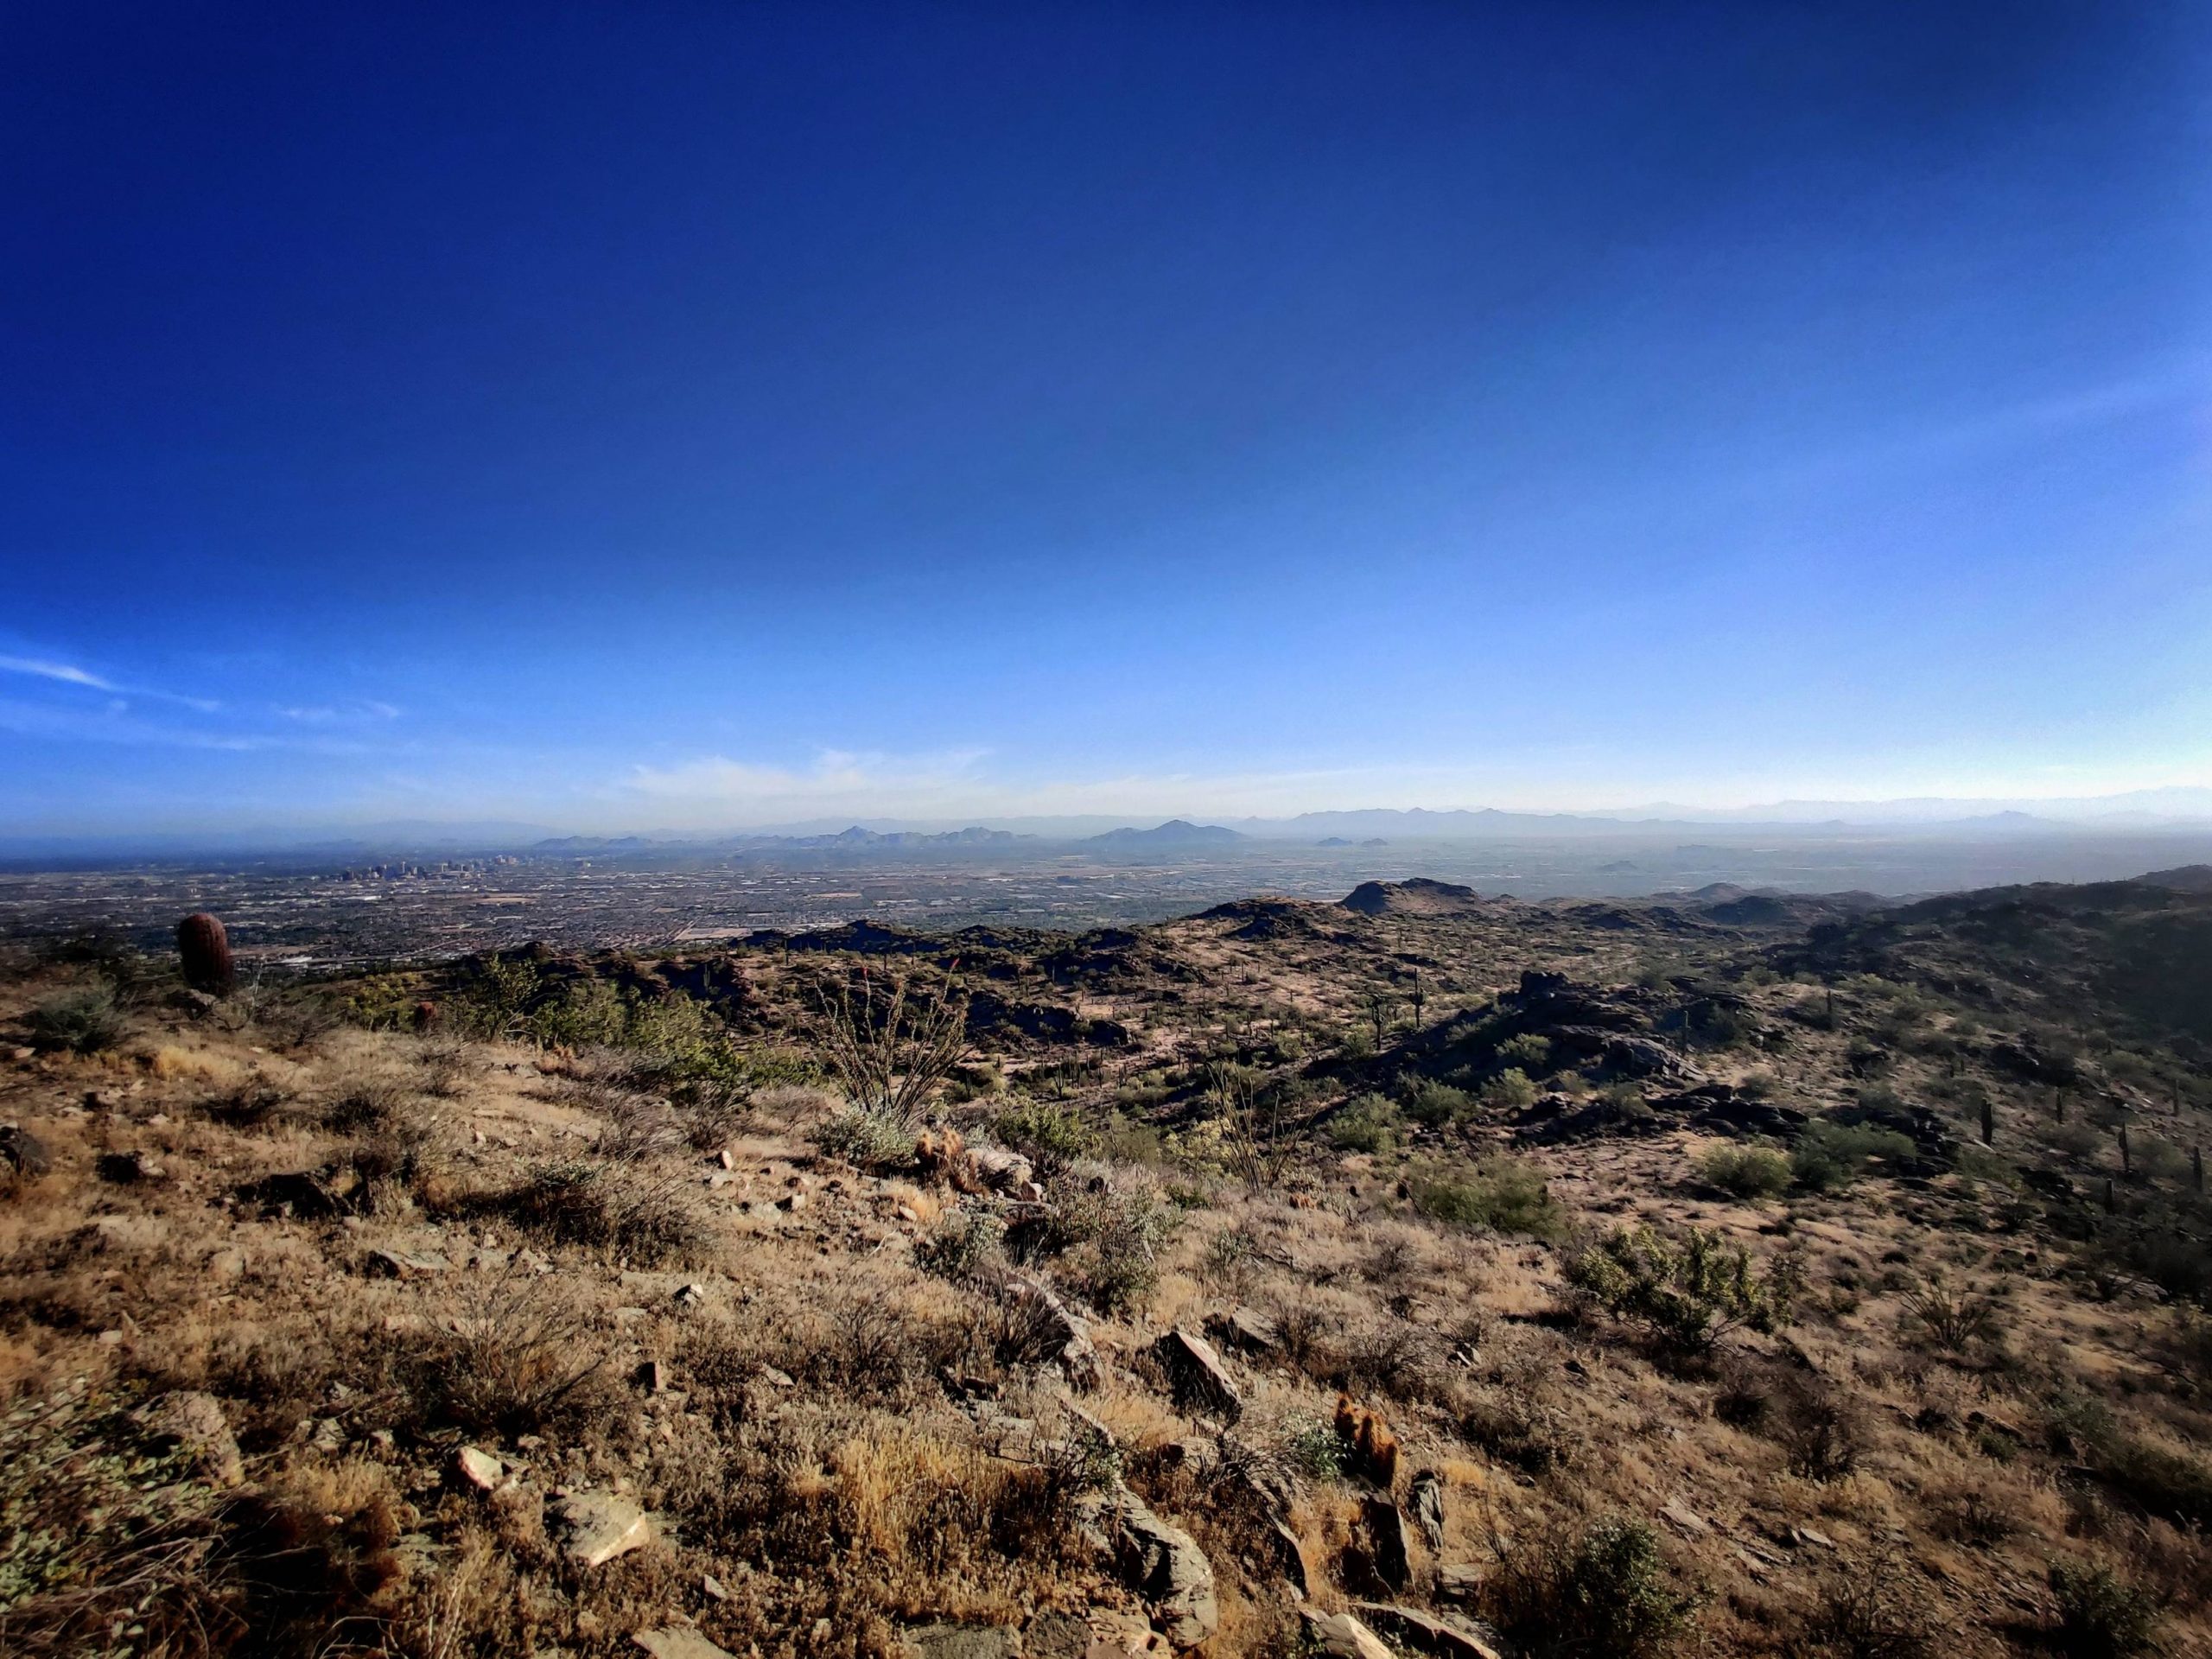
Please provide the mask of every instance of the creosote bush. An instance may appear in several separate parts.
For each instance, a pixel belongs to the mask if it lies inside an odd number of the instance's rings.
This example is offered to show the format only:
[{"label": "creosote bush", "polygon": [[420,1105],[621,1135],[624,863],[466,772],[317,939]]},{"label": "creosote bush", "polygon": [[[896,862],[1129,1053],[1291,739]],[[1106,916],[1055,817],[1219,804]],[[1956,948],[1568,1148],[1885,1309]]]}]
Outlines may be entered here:
[{"label": "creosote bush", "polygon": [[2050,1567],[2049,1580],[2056,1612],[2052,1646],[2072,1659],[2121,1659],[2146,1651],[2152,1645],[2158,1610],[2150,1596],[2101,1565],[2060,1562]]},{"label": "creosote bush", "polygon": [[1326,1128],[1332,1143],[1341,1150],[1369,1154],[1386,1153],[1395,1146],[1403,1126],[1397,1109],[1381,1095],[1367,1094],[1352,1100],[1330,1120]]},{"label": "creosote bush", "polygon": [[1793,1179],[1789,1160],[1773,1147],[1764,1145],[1740,1146],[1724,1144],[1711,1148],[1698,1160],[1698,1173],[1703,1179],[1738,1198],[1749,1199],[1777,1196],[1787,1190]]},{"label": "creosote bush", "polygon": [[1461,1173],[1442,1174],[1412,1184],[1412,1203],[1421,1214],[1448,1224],[1554,1239],[1565,1229],[1566,1214],[1552,1198],[1541,1170],[1515,1159],[1498,1157]]},{"label": "creosote bush", "polygon": [[1485,1610],[1522,1653],[1541,1659],[1643,1659],[1667,1649],[1695,1606],[1695,1598],[1671,1588],[1653,1529],[1644,1523],[1611,1516],[1576,1533],[1552,1534],[1510,1547],[1485,1588]]},{"label": "creosote bush", "polygon": [[62,993],[37,1002],[29,1013],[27,1021],[33,1046],[47,1052],[63,1051],[81,1054],[95,1053],[112,1047],[124,1035],[124,1021],[112,989],[105,985],[95,985]]},{"label": "creosote bush", "polygon": [[1671,1238],[1648,1228],[1617,1230],[1600,1243],[1579,1253],[1568,1265],[1567,1278],[1575,1289],[1615,1317],[1640,1326],[1663,1346],[1683,1353],[1708,1353],[1727,1332],[1740,1326],[1767,1332],[1789,1323],[1801,1282],[1796,1262],[1783,1255],[1761,1270],[1743,1247],[1729,1244],[1718,1231],[1692,1227]]},{"label": "creosote bush", "polygon": [[1791,1152],[1791,1167],[1796,1183],[1813,1192],[1836,1192],[1847,1187],[1865,1174],[1875,1158],[1894,1162],[1911,1159],[1917,1150],[1910,1138],[1895,1131],[1821,1120],[1808,1125]]}]

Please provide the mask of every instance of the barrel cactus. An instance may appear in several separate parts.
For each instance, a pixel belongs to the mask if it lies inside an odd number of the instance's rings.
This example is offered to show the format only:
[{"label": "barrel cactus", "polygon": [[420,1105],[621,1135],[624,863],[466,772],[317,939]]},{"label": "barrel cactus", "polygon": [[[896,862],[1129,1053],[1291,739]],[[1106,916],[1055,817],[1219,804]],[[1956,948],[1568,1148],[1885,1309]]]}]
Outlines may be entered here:
[{"label": "barrel cactus", "polygon": [[185,917],[178,925],[177,938],[185,982],[192,988],[215,995],[226,995],[234,988],[236,969],[234,959],[223,924],[211,913],[199,912]]}]

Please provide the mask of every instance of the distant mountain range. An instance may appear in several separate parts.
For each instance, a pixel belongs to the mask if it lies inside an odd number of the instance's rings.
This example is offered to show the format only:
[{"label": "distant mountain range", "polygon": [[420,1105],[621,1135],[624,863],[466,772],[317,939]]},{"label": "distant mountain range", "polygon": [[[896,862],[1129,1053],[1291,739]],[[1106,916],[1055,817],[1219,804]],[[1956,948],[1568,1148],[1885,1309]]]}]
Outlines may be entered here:
[{"label": "distant mountain range", "polygon": [[1606,812],[1538,812],[1481,809],[1370,809],[1307,812],[1287,818],[1174,819],[1147,828],[1104,817],[1008,817],[968,824],[883,820],[838,828],[819,823],[726,832],[665,830],[617,836],[564,835],[543,826],[512,822],[391,821],[352,826],[276,827],[88,835],[61,833],[0,835],[0,857],[12,861],[488,853],[585,857],[665,856],[679,852],[813,849],[859,854],[873,850],[985,854],[993,849],[1052,844],[1108,853],[1230,851],[1247,842],[1294,841],[1318,847],[1454,842],[1641,841],[1848,835],[1952,839],[2212,831],[2212,787],[2180,786],[2097,797],[2032,801],[1923,798],[1875,802],[1789,801],[1724,810],[1662,804]]}]

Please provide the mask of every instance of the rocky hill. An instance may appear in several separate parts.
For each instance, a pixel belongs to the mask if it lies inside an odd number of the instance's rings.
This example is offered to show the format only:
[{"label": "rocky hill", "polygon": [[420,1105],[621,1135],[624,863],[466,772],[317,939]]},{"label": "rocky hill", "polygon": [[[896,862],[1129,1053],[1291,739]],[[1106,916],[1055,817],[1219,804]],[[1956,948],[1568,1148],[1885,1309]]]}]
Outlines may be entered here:
[{"label": "rocky hill", "polygon": [[1172,1653],[1923,1656],[2211,1651],[2212,1226],[2200,1162],[2212,1101],[2202,992],[2212,893],[2168,880],[1963,893],[1896,908],[1733,892],[1605,904],[1527,904],[1414,880],[1332,904],[1254,899],[1148,929],[934,935],[866,924],[708,950],[589,956],[537,950],[219,994],[181,985],[174,960],[75,948],[16,955],[0,987],[1,1652],[141,1654],[1114,1656]]}]

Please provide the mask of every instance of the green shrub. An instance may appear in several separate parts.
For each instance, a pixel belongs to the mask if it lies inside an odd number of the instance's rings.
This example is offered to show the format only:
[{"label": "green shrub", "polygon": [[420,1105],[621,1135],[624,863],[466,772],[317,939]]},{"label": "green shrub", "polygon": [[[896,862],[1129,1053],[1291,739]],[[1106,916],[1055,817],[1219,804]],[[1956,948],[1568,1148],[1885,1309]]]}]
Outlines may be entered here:
[{"label": "green shrub", "polygon": [[1551,1197],[1541,1171],[1514,1159],[1497,1158],[1467,1171],[1416,1181],[1412,1187],[1412,1202],[1420,1213],[1452,1225],[1484,1228],[1499,1232],[1554,1239],[1565,1229],[1565,1213]]},{"label": "green shrub", "polygon": [[1670,1350],[1694,1353],[1708,1352],[1727,1332],[1739,1325],[1766,1332],[1788,1324],[1801,1281],[1794,1258],[1781,1256],[1763,1271],[1754,1267],[1747,1249],[1728,1243],[1719,1231],[1691,1228],[1672,1239],[1647,1228],[1617,1230],[1601,1243],[1581,1252],[1568,1264],[1568,1282],[1615,1317],[1641,1326]]},{"label": "green shrub", "polygon": [[1561,1659],[1640,1659],[1665,1650],[1682,1627],[1696,1601],[1670,1588],[1654,1532],[1644,1523],[1608,1516],[1575,1535],[1551,1536],[1510,1550],[1485,1589],[1485,1609],[1522,1653]]},{"label": "green shrub", "polygon": [[994,1123],[995,1132],[1006,1145],[1030,1158],[1041,1178],[1048,1179],[1065,1172],[1074,1160],[1092,1154],[1099,1139],[1074,1109],[1037,1100],[1019,1103],[1000,1115]]},{"label": "green shrub", "polygon": [[1423,1079],[1408,1094],[1405,1109],[1407,1116],[1418,1122],[1431,1126],[1442,1126],[1465,1117],[1472,1109],[1472,1098],[1464,1090],[1434,1079]]},{"label": "green shrub", "polygon": [[124,1020],[111,988],[100,985],[65,992],[36,1003],[26,1018],[33,1046],[43,1050],[89,1054],[111,1048],[124,1034]]},{"label": "green shrub", "polygon": [[1790,1160],[1773,1147],[1764,1145],[1739,1146],[1725,1144],[1711,1147],[1699,1160],[1698,1170],[1701,1179],[1741,1198],[1769,1198],[1786,1191],[1793,1179]]},{"label": "green shrub", "polygon": [[2061,1562],[2050,1568],[2050,1583],[2057,1612],[2052,1643],[2059,1651],[2079,1659],[2121,1659],[2149,1649],[2159,1611],[2150,1596],[2101,1566]]},{"label": "green shrub", "polygon": [[1063,1275],[1103,1313],[1117,1313],[1140,1306],[1159,1282],[1158,1255],[1183,1223],[1177,1208],[1148,1184],[1122,1185],[1105,1185],[1071,1195],[1052,1216],[1047,1249],[1067,1252]]},{"label": "green shrub", "polygon": [[964,1208],[945,1217],[913,1248],[914,1261],[923,1270],[957,1283],[972,1281],[999,1256],[1005,1234],[1005,1225],[995,1217],[980,1209]]},{"label": "green shrub", "polygon": [[1484,1103],[1495,1108],[1508,1109],[1520,1109],[1534,1104],[1541,1092],[1526,1072],[1518,1067],[1510,1067],[1484,1084],[1482,1093]]},{"label": "green shrub", "polygon": [[1910,1137],[1895,1131],[1820,1120],[1808,1126],[1793,1149],[1790,1166],[1796,1183],[1813,1192],[1834,1192],[1848,1186],[1866,1173],[1872,1160],[1899,1160],[1912,1159],[1917,1149]]},{"label": "green shrub", "polygon": [[1332,1425],[1311,1419],[1294,1423],[1285,1434],[1280,1449],[1283,1463],[1300,1476],[1312,1482],[1329,1482],[1339,1478],[1344,1471],[1345,1447]]},{"label": "green shrub", "polygon": [[1537,1033],[1521,1033],[1511,1038],[1499,1046],[1497,1055],[1506,1066],[1520,1068],[1525,1075],[1541,1076],[1549,1068],[1552,1047],[1550,1039]]},{"label": "green shrub", "polygon": [[912,1162],[915,1154],[917,1131],[890,1116],[848,1104],[836,1108],[812,1127],[809,1136],[819,1149],[829,1155],[842,1158],[861,1168],[887,1168]]},{"label": "green shrub", "polygon": [[1368,1093],[1348,1103],[1328,1122],[1327,1132],[1332,1143],[1340,1150],[1372,1154],[1386,1152],[1395,1145],[1403,1123],[1397,1109],[1382,1096]]}]

